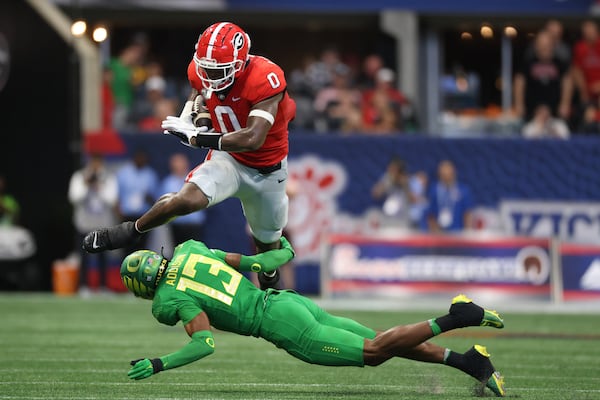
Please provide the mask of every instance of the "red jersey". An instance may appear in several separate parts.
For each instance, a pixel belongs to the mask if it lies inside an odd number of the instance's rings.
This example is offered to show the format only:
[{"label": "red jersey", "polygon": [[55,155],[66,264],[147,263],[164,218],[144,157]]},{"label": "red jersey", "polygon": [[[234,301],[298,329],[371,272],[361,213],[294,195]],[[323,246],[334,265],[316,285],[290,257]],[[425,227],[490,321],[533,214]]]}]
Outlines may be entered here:
[{"label": "red jersey", "polygon": [[[573,53],[573,64],[581,69],[587,86],[589,87],[595,83],[600,81],[600,40],[598,40],[593,44],[584,41],[580,41],[575,45]],[[598,96],[598,93],[594,94]]]},{"label": "red jersey", "polygon": [[[214,130],[221,133],[232,132],[246,127],[249,112],[253,106],[260,102],[283,92],[287,86],[284,74],[281,68],[266,58],[259,56],[250,55],[249,60],[241,76],[237,77],[224,99],[214,92],[205,102],[211,116],[211,120]],[[277,114],[261,148],[255,151],[241,152],[233,152],[229,154],[242,164],[255,168],[268,167],[276,164],[286,157],[288,153],[288,124],[294,118],[296,108],[295,103],[285,91],[283,99],[279,103]],[[188,66],[188,78],[192,87],[201,93],[203,89],[202,83],[196,73],[194,60]]]}]

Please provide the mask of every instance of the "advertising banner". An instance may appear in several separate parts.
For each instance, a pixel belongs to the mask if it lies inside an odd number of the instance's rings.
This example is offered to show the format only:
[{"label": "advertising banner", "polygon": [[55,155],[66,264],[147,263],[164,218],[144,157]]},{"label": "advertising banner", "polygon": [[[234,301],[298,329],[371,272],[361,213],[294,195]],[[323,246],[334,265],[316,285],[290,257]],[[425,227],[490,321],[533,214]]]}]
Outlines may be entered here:
[{"label": "advertising banner", "polygon": [[600,202],[594,202],[523,200],[502,200],[499,207],[502,221],[505,231],[509,235],[518,235],[540,237],[558,237],[564,241],[583,243],[600,243]]},{"label": "advertising banner", "polygon": [[563,295],[563,299],[568,300],[600,299],[600,246],[589,246],[573,244],[562,244],[560,248],[562,269]]},{"label": "advertising banner", "polygon": [[551,268],[549,240],[516,237],[512,238],[478,238],[423,236],[410,236],[405,238],[383,239],[368,237],[344,235],[333,235],[328,238],[328,244],[323,263],[322,292],[325,296],[336,297],[344,296],[393,297],[412,296],[419,293],[431,295],[438,294],[446,296],[450,293],[463,292],[487,296],[522,296],[532,298],[550,299],[550,280]]}]

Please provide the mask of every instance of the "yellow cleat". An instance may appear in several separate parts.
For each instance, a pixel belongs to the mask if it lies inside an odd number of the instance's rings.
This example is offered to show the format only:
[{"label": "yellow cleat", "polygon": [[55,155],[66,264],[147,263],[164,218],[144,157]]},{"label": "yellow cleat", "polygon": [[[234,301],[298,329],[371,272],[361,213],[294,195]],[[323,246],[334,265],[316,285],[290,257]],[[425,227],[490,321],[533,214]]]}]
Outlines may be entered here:
[{"label": "yellow cleat", "polygon": [[470,298],[463,294],[459,294],[452,299],[452,304],[465,303],[472,303],[472,301]]}]

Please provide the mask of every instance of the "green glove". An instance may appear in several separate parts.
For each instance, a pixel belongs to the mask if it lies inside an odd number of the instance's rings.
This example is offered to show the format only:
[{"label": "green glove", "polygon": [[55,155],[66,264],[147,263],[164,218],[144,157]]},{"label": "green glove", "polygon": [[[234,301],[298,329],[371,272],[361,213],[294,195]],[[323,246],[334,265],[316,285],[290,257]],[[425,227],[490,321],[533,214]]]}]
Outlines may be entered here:
[{"label": "green glove", "polygon": [[151,360],[146,358],[131,361],[130,363],[133,367],[129,370],[128,375],[130,379],[140,380],[141,379],[147,378],[163,370],[163,365],[161,360],[157,358]]}]

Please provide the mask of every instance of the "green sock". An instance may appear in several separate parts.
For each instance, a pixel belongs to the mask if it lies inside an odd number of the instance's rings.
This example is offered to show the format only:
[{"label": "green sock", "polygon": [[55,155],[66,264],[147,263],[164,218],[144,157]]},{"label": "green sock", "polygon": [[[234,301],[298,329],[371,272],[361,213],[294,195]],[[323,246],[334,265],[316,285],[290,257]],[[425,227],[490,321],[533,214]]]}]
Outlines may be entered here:
[{"label": "green sock", "polygon": [[435,320],[436,319],[429,319],[428,322],[432,330],[433,335],[436,336],[443,332],[442,331],[442,330]]}]

